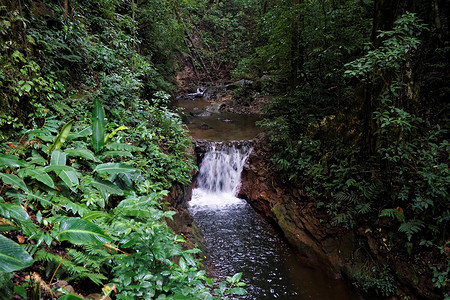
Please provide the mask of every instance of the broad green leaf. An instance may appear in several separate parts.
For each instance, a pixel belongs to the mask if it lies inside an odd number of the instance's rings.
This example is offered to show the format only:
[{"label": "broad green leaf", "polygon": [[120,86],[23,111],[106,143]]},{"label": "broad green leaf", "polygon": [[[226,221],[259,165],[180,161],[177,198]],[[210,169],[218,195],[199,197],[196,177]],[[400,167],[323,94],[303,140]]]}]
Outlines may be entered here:
[{"label": "broad green leaf", "polygon": [[103,107],[99,99],[97,97],[94,101],[94,105],[92,115],[92,145],[95,151],[98,152],[103,148],[105,139],[105,115]]},{"label": "broad green leaf", "polygon": [[104,137],[103,139],[104,133],[104,129],[100,120],[94,120],[92,123],[92,128],[93,126],[92,132],[93,130],[92,139],[92,145],[93,149],[97,152],[101,150],[103,148],[104,144]]},{"label": "broad green leaf", "polygon": [[30,164],[34,165],[38,165],[43,166],[47,164],[47,160],[40,155],[37,151],[33,150],[32,154],[33,155],[26,160],[28,160]]},{"label": "broad green leaf", "polygon": [[79,184],[79,179],[75,169],[69,166],[66,166],[66,153],[62,152],[58,150],[52,152],[50,163],[50,166],[44,167],[44,171],[48,172],[53,171],[58,175],[69,188],[71,188]]},{"label": "broad green leaf", "polygon": [[60,148],[67,138],[69,134],[72,127],[73,121],[74,120],[71,120],[65,124],[56,138],[53,143],[48,149],[48,153],[50,153],[54,150],[56,150]]},{"label": "broad green leaf", "polygon": [[91,133],[92,135],[92,130],[91,126],[89,126],[85,128],[76,134],[80,137],[86,137],[90,135]]},{"label": "broad green leaf", "polygon": [[92,220],[104,217],[110,218],[110,215],[104,211],[92,211],[87,214],[83,216],[83,220],[84,219],[88,221],[92,221]]},{"label": "broad green leaf", "polygon": [[30,169],[32,168],[27,168],[26,171],[25,171],[28,176],[37,180],[41,182],[51,188],[55,188],[54,183],[52,179],[48,174],[44,172],[42,168]]},{"label": "broad green leaf", "polygon": [[16,156],[8,154],[0,154],[0,167],[5,167],[3,166],[15,168],[23,167],[27,166],[27,163],[18,159]]},{"label": "broad green leaf", "polygon": [[65,152],[69,157],[79,157],[83,158],[87,160],[96,162],[97,160],[94,153],[91,151],[87,149],[84,149],[80,148],[78,149],[66,149]]},{"label": "broad green leaf", "polygon": [[247,293],[248,292],[244,289],[240,287],[234,287],[236,288],[231,288],[228,292],[228,294],[233,295],[246,295]]},{"label": "broad green leaf", "polygon": [[128,216],[145,218],[156,217],[156,214],[153,214],[152,211],[148,210],[149,209],[131,208],[118,208],[115,210],[118,210],[118,214],[122,216]]},{"label": "broad green leaf", "polygon": [[187,270],[187,266],[186,262],[182,256],[179,260],[179,265],[182,271],[185,272]]},{"label": "broad green leaf", "polygon": [[65,153],[58,150],[56,150],[51,153],[50,165],[53,166],[65,166],[66,164],[66,155]]},{"label": "broad green leaf", "polygon": [[123,195],[123,190],[119,187],[108,181],[103,180],[99,179],[94,179],[90,184],[99,190],[110,194],[119,195]]},{"label": "broad green leaf", "polygon": [[92,126],[88,126],[79,132],[75,133],[73,133],[69,134],[68,139],[73,139],[77,138],[86,137],[92,134]]},{"label": "broad green leaf", "polygon": [[94,101],[93,111],[92,115],[92,119],[96,119],[100,120],[104,127],[106,125],[105,114],[105,113],[101,100],[98,98],[97,97]]},{"label": "broad green leaf", "polygon": [[242,276],[242,272],[241,272],[234,274],[232,278],[231,277],[231,282],[234,283],[238,282],[241,278]]},{"label": "broad green leaf", "polygon": [[79,184],[79,180],[78,176],[76,172],[71,170],[62,170],[58,175],[69,188],[71,188],[78,185]]},{"label": "broad green leaf", "polygon": [[191,300],[192,298],[193,297],[189,297],[182,294],[181,294],[178,293],[174,295],[172,299],[175,300]]},{"label": "broad green leaf", "polygon": [[128,127],[121,125],[123,126],[121,126],[117,128],[111,133],[107,136],[105,138],[104,142],[105,144],[109,142],[117,133],[118,131],[122,131],[128,129]]},{"label": "broad green leaf", "polygon": [[95,224],[89,221],[83,219],[77,218],[64,218],[61,222],[59,230],[57,236],[60,241],[66,240],[73,244],[94,244],[101,245],[109,243],[110,239],[108,235],[99,227]]},{"label": "broad green leaf", "polygon": [[9,184],[13,186],[13,187],[17,189],[21,189],[25,191],[28,191],[28,189],[24,181],[15,175],[13,174],[8,174],[0,173],[0,177],[3,181],[5,184]]},{"label": "broad green leaf", "polygon": [[194,259],[188,254],[183,253],[183,257],[188,265],[192,266],[196,266],[196,263]]},{"label": "broad green leaf", "polygon": [[33,263],[33,259],[23,248],[23,247],[0,234],[0,270],[6,272],[12,272],[20,270],[25,268],[29,266]]},{"label": "broad green leaf", "polygon": [[97,166],[94,170],[94,172],[96,172],[100,174],[110,174],[127,173],[131,173],[136,171],[136,169],[128,165],[121,163],[107,163],[98,165]]},{"label": "broad green leaf", "polygon": [[50,172],[53,171],[58,174],[63,171],[72,172],[76,172],[76,170],[72,167],[64,165],[52,165],[50,166],[45,167],[42,169],[46,172]]},{"label": "broad green leaf", "polygon": [[29,93],[30,92],[32,87],[27,83],[22,86],[22,87],[25,91]]},{"label": "broad green leaf", "polygon": [[0,203],[0,214],[4,216],[5,218],[18,220],[20,222],[26,221],[30,219],[28,214],[20,205],[9,203]]}]

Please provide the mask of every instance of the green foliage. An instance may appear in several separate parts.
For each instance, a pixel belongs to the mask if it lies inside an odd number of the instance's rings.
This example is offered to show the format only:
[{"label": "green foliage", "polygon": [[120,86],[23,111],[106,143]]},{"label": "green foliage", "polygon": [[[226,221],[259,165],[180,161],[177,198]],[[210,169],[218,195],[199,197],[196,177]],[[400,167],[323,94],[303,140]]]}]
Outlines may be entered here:
[{"label": "green foliage", "polygon": [[403,232],[407,235],[408,241],[410,241],[413,235],[420,231],[425,225],[423,221],[419,220],[409,220],[409,221],[402,223],[399,227],[399,232]]},{"label": "green foliage", "polygon": [[391,71],[396,72],[396,70],[401,69],[406,61],[414,50],[417,50],[420,43],[419,37],[421,33],[426,27],[417,17],[415,14],[408,12],[395,21],[393,30],[380,32],[378,38],[383,39],[382,46],[368,52],[364,57],[357,59],[346,65],[348,69],[344,72],[348,76],[356,76],[363,79],[371,78],[375,72],[378,75],[386,76],[387,73],[383,74],[383,71]]},{"label": "green foliage", "polygon": [[0,234],[0,272],[10,272],[20,270],[29,266],[33,263],[33,258],[18,244]]},{"label": "green foliage", "polygon": [[[151,138],[134,133],[114,132],[97,154],[89,148],[91,137],[82,130],[69,135],[66,124],[61,131],[38,129],[25,131],[24,137],[32,138],[26,143],[40,146],[35,149],[19,148],[20,152],[0,155],[0,178],[4,184],[0,194],[4,202],[0,203],[0,215],[5,221],[2,230],[20,229],[27,237],[27,241],[34,240],[36,245],[31,246],[33,257],[28,254],[17,244],[6,238],[5,246],[14,245],[7,254],[21,263],[7,272],[25,268],[35,262],[43,265],[45,278],[54,278],[70,281],[88,279],[94,284],[100,285],[106,281],[115,283],[118,292],[115,298],[126,299],[151,295],[158,297],[212,298],[210,288],[212,281],[205,276],[205,271],[198,270],[198,262],[190,255],[200,250],[184,250],[180,244],[185,241],[173,234],[163,219],[172,217],[174,212],[161,210],[163,197],[169,193],[165,189],[175,182],[187,182],[192,168],[186,161],[185,149],[189,144],[178,117],[172,114],[166,109],[159,109],[155,107],[150,111],[155,117],[153,127],[158,135],[153,135],[150,128],[142,127]],[[242,285],[237,277],[228,283],[227,295],[243,294]],[[126,134],[129,141],[137,140],[142,147],[110,140],[118,134]],[[52,252],[56,244],[64,249],[65,255],[59,256]],[[178,168],[168,173],[159,165],[168,166],[177,164]],[[147,163],[161,169],[160,173],[145,169]],[[111,151],[126,152],[127,156],[110,155]],[[28,211],[36,214],[32,220],[29,216]],[[79,126],[69,121],[75,129]],[[143,152],[148,147],[152,152]],[[3,260],[5,267],[10,264]],[[147,116],[147,112],[143,112],[142,117]],[[46,155],[51,147],[50,156]],[[60,141],[56,148],[55,141]],[[164,156],[166,161],[159,161]]]},{"label": "green foliage", "polygon": [[396,286],[395,279],[388,267],[385,266],[380,270],[374,267],[365,269],[357,272],[354,275],[356,280],[354,284],[356,287],[361,289],[369,295],[376,295],[386,297],[393,295],[396,290]]},{"label": "green foliage", "polygon": [[[11,2],[10,10],[0,7],[0,146],[2,150],[0,157],[0,227],[1,233],[15,230],[25,237],[24,247],[5,237],[5,252],[14,259],[22,258],[22,263],[7,272],[23,269],[40,274],[38,285],[47,289],[53,279],[65,279],[75,286],[81,282],[101,285],[107,282],[116,284],[117,299],[133,299],[143,297],[186,299],[212,299],[213,280],[207,278],[192,255],[200,250],[183,250],[183,239],[174,235],[165,222],[175,213],[162,210],[162,201],[174,183],[189,183],[194,168],[192,157],[187,151],[191,144],[179,116],[169,110],[169,96],[166,92],[172,90],[174,59],[185,32],[174,15],[175,10],[194,10],[205,5],[200,1],[157,1],[141,3],[105,0],[98,2],[79,0],[70,2],[69,12],[60,4],[49,1],[27,3],[19,7]],[[227,295],[242,294],[240,278],[235,278],[228,283]],[[0,289],[9,289],[9,274],[2,271]],[[62,298],[76,297],[68,294]]]},{"label": "green foliage", "polygon": [[[370,30],[370,21],[366,18],[369,14],[359,1],[349,0],[345,1],[331,1],[295,2],[283,1],[279,3],[275,2],[266,2],[261,15],[257,20],[258,40],[253,54],[241,61],[237,73],[250,73],[257,76],[261,74],[272,74],[274,78],[275,88],[281,88],[281,93],[291,82],[296,73],[295,81],[302,85],[306,83],[312,85],[316,93],[324,93],[319,97],[314,98],[321,101],[330,94],[323,90],[334,87],[343,80],[339,76],[343,66],[367,40],[365,36]],[[293,85],[293,89],[299,88]]]},{"label": "green foliage", "polygon": [[[104,281],[108,279],[105,275],[99,272],[99,262],[101,262],[101,257],[94,257],[86,250],[87,253],[79,254],[77,253],[83,253],[73,249],[69,250],[69,256],[62,257],[41,249],[35,253],[35,262],[44,262],[47,266],[45,271],[47,276],[52,274],[54,272],[59,277],[65,275],[64,277],[67,281],[76,280],[88,279],[97,285],[101,285],[103,280]],[[82,255],[83,260],[79,259]],[[58,269],[58,264],[61,267]]]},{"label": "green foliage", "polygon": [[450,268],[447,264],[447,268],[443,267],[430,266],[430,267],[433,272],[433,279],[432,279],[434,287],[441,289],[446,287],[450,281],[449,276]]},{"label": "green foliage", "polygon": [[[240,296],[245,295],[247,294],[246,290],[241,287],[245,286],[245,283],[241,282],[240,283],[241,276],[242,278],[242,273],[237,273],[231,277],[227,276],[225,281],[220,282],[218,288],[214,290],[214,294],[215,293],[220,296],[221,296],[221,299],[230,299],[225,296],[227,295],[236,295]],[[229,284],[229,287],[227,287],[227,284]]]},{"label": "green foliage", "polygon": [[102,105],[99,99],[97,97],[94,101],[94,107],[92,115],[92,145],[94,149],[96,152],[100,151],[103,147],[105,139],[104,134],[105,136],[105,113]]},{"label": "green foliage", "polygon": [[[424,251],[445,266],[449,256],[435,250],[446,247],[449,214],[448,123],[443,111],[448,112],[448,105],[437,101],[436,95],[428,97],[427,75],[420,73],[424,50],[432,48],[429,35],[433,35],[415,14],[406,12],[394,22],[392,29],[376,33],[379,46],[368,44],[370,17],[367,8],[361,1],[318,1],[303,3],[293,8],[292,2],[283,2],[269,10],[261,19],[261,26],[267,34],[250,61],[246,60],[245,65],[263,70],[279,80],[278,86],[283,93],[288,86],[296,51],[300,56],[297,85],[288,95],[276,98],[267,108],[266,119],[260,123],[268,134],[273,151],[273,163],[281,180],[299,188],[309,197],[318,201],[318,209],[328,212],[330,224],[350,229],[367,227],[365,234],[376,237],[377,233],[374,227],[383,229],[390,238],[389,251],[397,251],[420,259]],[[370,293],[387,296],[395,291],[394,276],[385,270],[366,270],[354,278],[358,287]],[[300,28],[300,39],[293,45],[294,24]],[[310,21],[297,24],[292,21],[292,15],[301,16]],[[359,19],[358,30],[347,23]],[[442,282],[441,277],[435,272],[435,282]],[[447,59],[440,56],[441,63],[445,64]],[[424,249],[425,245],[434,245],[432,249]],[[418,244],[422,239],[428,244]]]},{"label": "green foliage", "polygon": [[244,1],[232,0],[234,1],[220,1],[209,3],[205,1],[194,1],[186,2],[182,1],[177,5],[175,0],[171,5],[184,36],[183,41],[186,46],[181,49],[189,55],[198,80],[207,81],[228,79],[230,76],[230,71],[235,68],[240,60],[250,55],[253,50],[256,35],[252,34],[255,27],[255,17],[259,14],[258,10],[260,3],[254,0]]},{"label": "green foliage", "polygon": [[50,153],[54,150],[56,150],[60,149],[63,143],[64,143],[68,136],[72,127],[73,121],[74,120],[71,120],[65,124],[61,130],[59,134],[54,141],[54,143],[48,148],[48,152]]}]

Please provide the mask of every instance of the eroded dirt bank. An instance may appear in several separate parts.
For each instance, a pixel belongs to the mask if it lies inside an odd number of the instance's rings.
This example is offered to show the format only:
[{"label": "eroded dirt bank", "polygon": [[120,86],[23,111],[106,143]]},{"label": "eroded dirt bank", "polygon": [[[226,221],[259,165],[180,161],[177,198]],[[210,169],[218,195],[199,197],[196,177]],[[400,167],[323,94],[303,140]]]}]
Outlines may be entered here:
[{"label": "eroded dirt bank", "polygon": [[383,245],[383,236],[379,233],[367,233],[364,228],[349,230],[332,226],[325,210],[317,208],[317,201],[327,201],[319,198],[315,201],[306,198],[300,189],[287,187],[280,183],[270,163],[270,155],[271,151],[265,134],[260,134],[254,143],[254,149],[245,166],[242,175],[242,185],[240,191],[241,196],[246,198],[253,207],[272,220],[279,226],[287,239],[299,252],[304,261],[327,272],[336,277],[344,276],[352,281],[359,281],[360,288],[364,283],[368,287],[370,278],[365,277],[365,270],[375,268],[383,271],[386,264],[397,273],[384,274],[384,277],[373,278],[377,291],[370,287],[363,297],[370,299],[380,299],[380,295],[373,297],[376,293],[382,294],[384,289],[392,288],[392,284],[396,284],[396,295],[390,299],[438,299],[439,297],[433,292],[430,278],[424,274],[425,267],[414,263],[404,258],[396,257],[393,253],[389,253]]}]

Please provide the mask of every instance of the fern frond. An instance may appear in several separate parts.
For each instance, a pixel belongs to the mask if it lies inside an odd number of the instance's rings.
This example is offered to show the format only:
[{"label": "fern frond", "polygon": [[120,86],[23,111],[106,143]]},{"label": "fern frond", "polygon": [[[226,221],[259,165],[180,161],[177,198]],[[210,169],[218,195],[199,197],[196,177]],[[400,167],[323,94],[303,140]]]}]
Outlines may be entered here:
[{"label": "fern frond", "polygon": [[69,250],[69,254],[72,260],[77,264],[81,264],[84,266],[90,267],[92,269],[99,269],[101,266],[101,262],[104,260],[100,258],[102,257],[98,257],[73,249]]},{"label": "fern frond", "polygon": [[369,203],[361,203],[357,205],[356,205],[355,209],[358,214],[366,214],[370,212],[371,210],[371,204]]},{"label": "fern frond", "polygon": [[27,133],[29,134],[29,138],[34,138],[34,135],[35,136],[44,141],[49,142],[53,140],[54,138],[53,134],[57,133],[59,128],[61,124],[61,121],[57,120],[55,116],[53,116],[46,119],[44,125],[40,128],[28,131]]},{"label": "fern frond", "polygon": [[65,103],[61,101],[55,101],[51,103],[50,102],[50,106],[56,111],[62,114],[62,115],[67,114],[72,114],[73,110],[72,108]]},{"label": "fern frond", "polygon": [[[42,249],[36,252],[35,259],[36,261],[51,262],[57,265],[61,263],[58,273],[67,275],[66,281],[89,278],[93,282],[98,285],[102,284],[101,280],[107,279],[104,275],[99,272],[100,267],[99,263],[95,262],[94,258],[89,256],[90,255],[83,256],[81,252],[76,254],[78,260],[81,260],[84,256],[88,261],[71,261],[72,257],[68,256],[62,261],[62,257],[58,256]],[[74,253],[72,248],[68,253]],[[97,266],[93,265],[97,264]],[[88,266],[89,268],[85,267]]]},{"label": "fern frond", "polygon": [[32,245],[34,244],[25,244],[24,246],[24,250],[32,256],[38,251],[38,248],[36,244]]},{"label": "fern frond", "polygon": [[61,261],[62,257],[56,255],[46,251],[43,249],[39,249],[35,254],[35,258],[34,256],[35,261],[51,262],[58,263]]},{"label": "fern frond", "polygon": [[370,200],[374,200],[375,199],[382,193],[383,189],[381,185],[377,183],[373,182],[365,185],[361,188],[362,193],[363,193],[365,198]]},{"label": "fern frond", "polygon": [[345,228],[353,228],[354,224],[354,221],[350,213],[346,212],[348,213],[340,213],[333,217],[331,222],[333,226],[341,226]]},{"label": "fern frond", "polygon": [[334,199],[338,201],[344,203],[342,202],[358,203],[360,199],[356,193],[352,191],[353,192],[346,192],[342,191],[340,192],[339,192],[334,195]]},{"label": "fern frond", "polygon": [[405,221],[405,217],[403,212],[398,209],[394,208],[389,208],[391,209],[385,209],[381,212],[379,216],[382,217],[389,217],[395,220],[397,220],[401,222],[403,222]]},{"label": "fern frond", "polygon": [[98,260],[99,257],[102,257],[102,260],[107,259],[112,255],[102,246],[100,247],[96,245],[92,244],[87,244],[84,246],[87,254],[91,256],[95,256]]},{"label": "fern frond", "polygon": [[410,220],[410,221],[403,223],[400,225],[398,230],[399,232],[403,232],[407,235],[408,241],[410,241],[413,235],[418,232],[422,230],[422,229],[425,225],[423,221],[417,220]]}]

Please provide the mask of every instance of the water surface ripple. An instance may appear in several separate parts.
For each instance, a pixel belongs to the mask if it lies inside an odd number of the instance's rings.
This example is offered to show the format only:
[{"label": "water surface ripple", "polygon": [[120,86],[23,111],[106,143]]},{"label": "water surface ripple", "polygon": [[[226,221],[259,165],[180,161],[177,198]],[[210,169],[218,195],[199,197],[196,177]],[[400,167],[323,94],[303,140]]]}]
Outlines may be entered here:
[{"label": "water surface ripple", "polygon": [[206,153],[199,170],[198,188],[194,189],[192,199],[189,204],[189,209],[197,225],[203,233],[207,250],[205,264],[210,275],[221,279],[239,272],[243,273],[242,281],[247,284],[246,290],[250,293],[243,299],[285,299],[344,300],[358,299],[355,293],[348,287],[344,281],[331,279],[321,272],[307,267],[300,263],[296,253],[291,249],[275,229],[245,201],[234,196],[238,187],[240,174],[246,157],[251,149],[247,147],[237,149],[231,146],[221,147],[218,151],[213,142],[210,151]]}]

